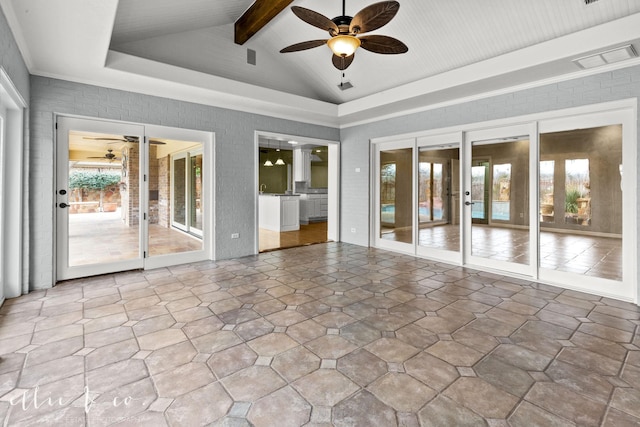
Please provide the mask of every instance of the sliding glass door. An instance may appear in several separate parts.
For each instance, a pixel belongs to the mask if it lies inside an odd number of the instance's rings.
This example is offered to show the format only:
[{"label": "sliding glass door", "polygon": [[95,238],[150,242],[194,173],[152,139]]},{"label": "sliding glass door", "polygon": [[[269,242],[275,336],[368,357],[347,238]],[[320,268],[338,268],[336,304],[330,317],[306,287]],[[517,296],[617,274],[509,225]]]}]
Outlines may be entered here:
[{"label": "sliding glass door", "polygon": [[202,162],[203,158],[201,148],[196,146],[194,151],[185,151],[172,156],[172,169],[171,173],[172,187],[172,224],[176,228],[197,236],[202,236]]},{"label": "sliding glass door", "polygon": [[376,179],[374,216],[375,222],[374,240],[376,246],[484,270],[488,270],[560,286],[628,300],[638,299],[636,246],[637,224],[636,118],[633,108],[621,108],[585,114],[559,117],[510,126],[486,128],[453,134],[375,143]]},{"label": "sliding glass door", "polygon": [[618,112],[610,112],[579,116],[563,120],[548,120],[540,123],[539,201],[540,247],[539,278],[543,280],[559,283],[580,283],[581,288],[604,295],[633,298],[635,284],[628,279],[637,275],[633,244],[635,234],[635,191],[636,186],[635,155],[632,149],[634,115]]},{"label": "sliding glass door", "polygon": [[376,233],[375,240],[379,246],[399,251],[413,253],[415,237],[415,222],[414,207],[415,203],[414,190],[414,152],[414,140],[408,140],[376,147],[377,183]]},{"label": "sliding glass door", "polygon": [[530,218],[536,218],[530,202],[530,195],[536,193],[535,180],[531,180],[531,175],[535,175],[535,167],[532,169],[532,149],[531,138],[535,128],[529,125],[522,125],[505,128],[501,128],[470,132],[465,135],[468,156],[465,175],[465,195],[464,200],[466,221],[465,250],[465,263],[531,276],[535,276],[537,237],[535,223],[532,230]]},{"label": "sliding glass door", "polygon": [[417,254],[441,260],[459,263],[461,259],[461,247],[460,174],[460,151],[461,133],[418,138],[417,142],[418,158],[417,189],[418,193],[416,211],[418,221],[417,234]]}]

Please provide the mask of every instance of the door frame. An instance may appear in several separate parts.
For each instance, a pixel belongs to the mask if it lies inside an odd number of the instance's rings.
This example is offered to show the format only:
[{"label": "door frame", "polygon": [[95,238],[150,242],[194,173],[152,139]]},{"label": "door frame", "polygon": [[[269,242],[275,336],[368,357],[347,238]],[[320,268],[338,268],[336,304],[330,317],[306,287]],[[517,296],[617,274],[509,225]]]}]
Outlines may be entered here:
[{"label": "door frame", "polygon": [[[465,161],[463,168],[464,172],[463,189],[464,207],[463,212],[464,224],[463,241],[463,258],[465,266],[487,268],[526,276],[534,279],[538,277],[537,269],[538,263],[538,207],[531,195],[538,193],[537,179],[529,179],[533,174],[537,175],[538,148],[537,137],[537,126],[536,122],[483,129],[465,132],[464,139]],[[508,144],[512,137],[524,137],[528,137],[529,143],[529,174],[528,178],[529,204],[528,210],[529,222],[529,264],[520,264],[488,258],[474,256],[472,252],[472,229],[474,225],[471,212],[472,205],[466,203],[472,203],[470,192],[471,192],[471,170],[473,162],[473,144],[503,143]],[[491,226],[491,207],[484,207],[487,214],[487,226]],[[493,163],[489,162],[489,182],[491,185],[492,167]]]},{"label": "door frame", "polygon": [[260,186],[259,177],[259,168],[260,164],[259,153],[259,141],[260,137],[268,139],[294,141],[301,145],[309,145],[326,146],[328,149],[328,188],[327,239],[336,242],[340,242],[340,172],[341,168],[340,149],[340,142],[336,141],[295,135],[256,130],[254,134],[254,179],[255,197],[254,201],[255,223],[254,246],[254,254],[259,254],[259,190]]},{"label": "door frame", "polygon": [[[214,171],[215,163],[215,148],[216,140],[213,132],[146,124],[145,126],[146,140],[153,139],[163,139],[194,142],[200,143],[203,157],[202,186],[202,197],[201,204],[203,212],[202,250],[151,256],[147,256],[144,260],[144,269],[152,269],[188,263],[215,259],[215,203],[216,180]],[[144,188],[144,194],[149,194],[149,183],[147,179]],[[145,174],[149,175],[149,160],[145,158],[146,166]],[[145,229],[145,241],[148,246],[148,223]],[[145,150],[145,155],[148,156],[149,150]]]},{"label": "door frame", "polygon": [[[449,133],[420,137],[416,139],[417,161],[419,162],[420,148],[439,149],[457,148],[459,150],[458,165],[458,178],[459,187],[455,189],[451,187],[452,192],[457,192],[457,212],[459,216],[457,219],[460,239],[458,251],[451,251],[420,246],[419,241],[420,226],[418,218],[415,238],[417,255],[455,264],[462,264],[463,237],[462,228],[464,224],[463,209],[464,198],[460,190],[464,177],[464,151],[462,147],[463,138],[464,136],[462,132]],[[416,195],[419,190],[416,184]],[[417,175],[413,180],[417,183]]]},{"label": "door frame", "polygon": [[[529,187],[530,194],[537,196],[539,191],[538,172],[539,152],[539,134],[555,129],[568,130],[579,126],[596,127],[602,121],[607,122],[606,117],[615,117],[616,124],[623,124],[623,174],[622,181],[624,197],[623,206],[623,227],[625,236],[630,236],[623,248],[623,278],[620,283],[600,278],[584,280],[587,276],[561,272],[556,272],[553,276],[538,268],[539,254],[537,246],[531,252],[531,268],[520,273],[500,269],[501,265],[491,266],[484,264],[472,265],[466,257],[457,262],[453,260],[448,261],[458,265],[518,278],[532,280],[566,289],[576,290],[636,303],[640,302],[640,281],[638,275],[639,221],[637,217],[638,187],[638,147],[638,100],[634,98],[625,99],[524,115],[481,122],[463,124],[448,127],[370,139],[371,167],[369,242],[371,246],[377,247],[375,236],[376,224],[380,218],[376,218],[376,172],[375,146],[380,144],[415,138],[430,138],[449,133],[460,133],[464,135],[472,132],[523,125],[531,127],[530,136],[530,151],[535,148],[535,153],[530,154],[530,171],[536,171],[536,179],[530,180]],[[540,200],[532,196],[529,203],[529,216],[536,219],[530,222],[530,233],[534,232],[538,240],[540,227],[537,215]],[[413,254],[431,259],[440,260],[435,252],[417,252]],[[470,155],[470,147],[465,143],[461,149],[461,162]],[[611,282],[618,283],[614,292],[610,292],[605,288]],[[468,236],[469,230],[465,228],[463,234]],[[594,119],[601,117],[600,122]]]},{"label": "door frame", "polygon": [[[149,124],[143,124],[63,114],[55,114],[54,119],[57,129],[54,133],[54,140],[57,147],[54,153],[55,175],[54,183],[55,199],[53,217],[55,249],[53,260],[53,271],[56,282],[78,277],[86,277],[120,271],[139,269],[152,269],[188,263],[215,259],[215,225],[214,221],[215,201],[215,176],[214,172],[215,148],[215,134],[211,132]],[[68,157],[68,144],[63,142],[68,140],[58,137],[63,134],[60,124],[62,120],[71,123],[84,124],[86,131],[115,134],[140,135],[140,182],[139,192],[141,212],[148,214],[149,174],[149,135],[154,139],[166,139],[181,140],[202,143],[203,165],[202,179],[203,233],[203,250],[153,256],[149,256],[149,242],[148,219],[142,216],[140,222],[140,258],[135,260],[103,264],[93,264],[74,268],[71,275],[65,273],[66,266],[60,265],[63,261],[59,255],[64,248],[60,234],[59,203],[63,201],[58,192],[58,184],[61,180],[60,173],[64,175],[69,171],[60,172],[60,156]],[[67,230],[67,225],[63,225],[62,231]],[[137,130],[131,133],[127,130]]]},{"label": "door frame", "polygon": [[[622,281],[618,281],[584,275],[579,275],[580,287],[573,287],[580,290],[616,298],[622,295],[629,300],[640,302],[640,283],[629,278],[636,278],[638,273],[637,260],[637,245],[638,241],[637,212],[636,208],[628,208],[637,206],[637,126],[637,109],[626,108],[595,112],[587,112],[563,118],[552,118],[539,121],[539,134],[593,128],[604,126],[622,124],[622,162],[623,170],[621,179],[623,196],[622,220],[623,226],[622,254],[623,252]],[[539,279],[549,283],[571,283],[576,281],[576,274],[562,271],[539,268]],[[602,292],[603,284],[609,292]],[[572,285],[563,285],[563,287],[572,288]],[[632,286],[637,283],[636,289]]]}]

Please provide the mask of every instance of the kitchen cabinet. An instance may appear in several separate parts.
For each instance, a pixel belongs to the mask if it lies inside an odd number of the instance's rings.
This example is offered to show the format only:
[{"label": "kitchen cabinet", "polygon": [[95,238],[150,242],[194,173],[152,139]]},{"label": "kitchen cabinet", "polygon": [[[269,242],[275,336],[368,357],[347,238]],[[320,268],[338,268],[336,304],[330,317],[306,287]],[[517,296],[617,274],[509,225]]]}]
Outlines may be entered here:
[{"label": "kitchen cabinet", "polygon": [[263,194],[259,196],[259,227],[269,230],[279,232],[294,231],[299,230],[300,226],[299,217],[299,208],[300,196],[296,195]]},{"label": "kitchen cabinet", "polygon": [[326,221],[328,214],[328,195],[326,194],[300,194],[300,223],[305,224],[315,221]]}]

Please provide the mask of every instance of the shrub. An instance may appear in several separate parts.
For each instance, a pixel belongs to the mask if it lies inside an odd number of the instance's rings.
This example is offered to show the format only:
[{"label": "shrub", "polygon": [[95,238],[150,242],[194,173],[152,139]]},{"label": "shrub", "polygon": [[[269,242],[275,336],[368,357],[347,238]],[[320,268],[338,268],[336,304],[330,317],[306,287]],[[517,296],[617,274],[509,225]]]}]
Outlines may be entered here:
[{"label": "shrub", "polygon": [[565,212],[572,213],[578,213],[578,206],[577,199],[582,196],[580,191],[576,189],[568,189],[565,194]]},{"label": "shrub", "polygon": [[119,173],[107,172],[83,171],[75,171],[69,174],[69,187],[73,189],[79,188],[80,189],[88,189],[103,190],[108,187],[118,184],[121,180],[121,176]]}]

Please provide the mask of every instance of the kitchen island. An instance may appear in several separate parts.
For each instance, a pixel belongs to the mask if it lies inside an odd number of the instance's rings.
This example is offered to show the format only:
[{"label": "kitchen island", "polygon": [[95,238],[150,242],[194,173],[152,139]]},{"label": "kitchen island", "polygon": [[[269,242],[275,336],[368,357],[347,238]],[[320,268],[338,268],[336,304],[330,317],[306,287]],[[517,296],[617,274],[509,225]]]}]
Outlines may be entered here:
[{"label": "kitchen island", "polygon": [[259,195],[259,227],[269,230],[278,232],[295,231],[300,230],[299,211],[299,205],[300,195],[277,194],[264,193]]}]

